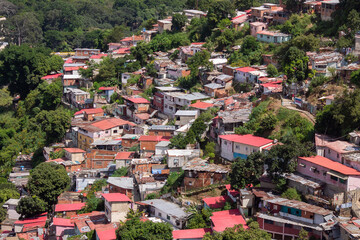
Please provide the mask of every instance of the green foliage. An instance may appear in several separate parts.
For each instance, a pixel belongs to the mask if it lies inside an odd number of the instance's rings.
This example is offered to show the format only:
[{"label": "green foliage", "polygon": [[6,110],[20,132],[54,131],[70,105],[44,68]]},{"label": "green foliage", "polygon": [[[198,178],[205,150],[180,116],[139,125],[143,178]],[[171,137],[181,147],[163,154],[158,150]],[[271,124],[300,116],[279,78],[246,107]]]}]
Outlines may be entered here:
[{"label": "green foliage", "polygon": [[187,16],[183,14],[175,13],[172,17],[172,31],[176,32],[180,31],[184,28],[187,21]]},{"label": "green foliage", "polygon": [[6,219],[7,213],[6,209],[4,208],[0,208],[0,222],[4,221]]},{"label": "green foliage", "polygon": [[350,82],[358,87],[360,87],[360,70],[356,70],[358,71],[354,71],[351,73],[351,77]]},{"label": "green foliage", "polygon": [[31,171],[30,177],[28,183],[28,188],[32,196],[33,195],[37,195],[40,199],[44,200],[47,205],[47,209],[50,210],[52,205],[57,202],[57,197],[68,187],[70,183],[70,179],[64,167],[60,165],[52,163],[41,163],[35,168]]},{"label": "green foliage", "polygon": [[315,130],[316,132],[338,137],[346,135],[355,129],[358,129],[360,122],[360,107],[359,103],[360,99],[360,91],[356,89],[356,90],[352,92],[344,91],[341,97],[336,98],[332,104],[324,107],[322,111],[317,112],[316,119]]},{"label": "green foliage", "polygon": [[237,225],[232,228],[227,228],[225,231],[221,232],[216,232],[212,234],[208,233],[204,234],[203,240],[231,240],[235,239],[248,240],[258,239],[265,240],[271,240],[271,234],[268,233],[264,231],[259,228],[259,224],[254,221],[249,224],[248,225],[249,228],[245,230],[242,226],[243,225]]},{"label": "green foliage", "polygon": [[18,46],[12,45],[4,49],[0,54],[0,75],[0,86],[8,85],[10,93],[13,94],[19,93],[22,99],[24,99],[30,91],[36,88],[41,81],[40,77],[44,76],[52,71],[56,71],[61,69],[62,65],[59,65],[58,56],[50,56],[50,52],[49,49],[41,48],[32,48],[27,45]]},{"label": "green foliage", "polygon": [[262,60],[262,47],[261,43],[256,40],[253,36],[249,35],[244,38],[242,42],[241,49],[238,51],[234,51],[230,56],[228,60],[231,65],[235,65],[240,67],[244,65],[245,66],[257,64],[261,64]]},{"label": "green foliage", "polygon": [[65,151],[66,150],[62,149],[59,151],[52,151],[50,154],[50,159],[56,159],[60,158],[65,157]]},{"label": "green foliage", "polygon": [[307,14],[301,15],[296,14],[292,14],[288,20],[282,25],[280,25],[280,30],[284,33],[290,34],[294,37],[304,34],[310,30],[309,26],[311,25],[311,20],[312,16]]},{"label": "green foliage", "polygon": [[247,159],[236,158],[231,166],[232,171],[229,174],[231,186],[235,188],[243,188],[251,184],[255,185],[259,183],[259,179],[261,175],[262,175],[264,171],[263,166],[264,168],[264,158],[263,154],[259,152],[256,152],[249,155]]},{"label": "green foliage", "polygon": [[106,179],[99,179],[101,180],[96,180],[86,192],[87,192],[87,196],[85,197],[87,198],[85,207],[78,211],[79,214],[84,213],[89,213],[93,211],[104,211],[104,201],[102,198],[98,198],[95,196],[95,192],[102,191],[102,187],[106,186],[108,184],[107,183]]},{"label": "green foliage", "polygon": [[209,159],[214,159],[215,157],[215,149],[216,143],[214,142],[208,142],[205,146],[204,150],[204,154],[205,156],[211,158]]},{"label": "green foliage", "polygon": [[309,239],[308,235],[309,235],[307,231],[302,228],[301,229],[299,232],[299,236],[298,240],[308,240]]},{"label": "green foliage", "polygon": [[3,182],[5,183],[0,183],[0,190],[1,188],[0,195],[0,203],[4,203],[5,202],[9,199],[12,198],[12,199],[16,199],[20,198],[20,195],[16,187],[13,183],[7,182]]},{"label": "green foliage", "polygon": [[185,136],[181,133],[175,136],[170,139],[170,146],[169,146],[170,148],[181,149],[185,149],[187,144],[185,140],[184,142],[184,138]]},{"label": "green foliage", "polygon": [[0,89],[0,111],[4,111],[8,109],[10,106],[11,108],[13,98],[11,97],[9,92],[8,90],[4,88],[5,89]]},{"label": "green foliage", "polygon": [[278,75],[278,71],[276,67],[274,65],[270,64],[267,66],[267,67],[266,71],[269,77],[276,77]]},{"label": "green foliage", "polygon": [[210,209],[204,208],[201,210],[199,210],[194,213],[190,216],[186,226],[187,229],[207,228],[208,228],[211,226],[211,222],[210,218],[212,215],[212,213]]},{"label": "green foliage", "polygon": [[135,145],[129,148],[129,151],[133,151],[136,152],[140,151],[140,145],[138,144],[136,145]]},{"label": "green foliage", "polygon": [[167,240],[172,240],[172,228],[170,224],[166,223],[155,223],[151,221],[140,221],[140,213],[129,213],[126,221],[121,223],[119,228],[117,229],[116,234],[118,240],[136,239]]},{"label": "green foliage", "polygon": [[281,194],[281,197],[286,198],[292,200],[296,200],[301,201],[301,194],[299,194],[295,188],[288,188],[286,191]]},{"label": "green foliage", "polygon": [[23,218],[33,217],[33,216],[37,215],[46,211],[46,204],[43,200],[38,197],[34,195],[32,196],[27,196],[21,199],[20,200],[16,210]]},{"label": "green foliage", "polygon": [[322,86],[326,83],[330,81],[331,80],[327,77],[322,75],[318,76],[317,76],[313,78],[312,79],[310,83],[310,85],[308,90],[307,95],[309,95],[313,92],[314,88],[321,86]]},{"label": "green foliage", "polygon": [[168,178],[167,179],[166,183],[161,190],[160,193],[162,195],[167,193],[171,193],[177,191],[177,188],[181,186],[184,176],[184,171],[181,170],[180,172],[171,172]]},{"label": "green foliage", "polygon": [[128,168],[126,167],[122,167],[115,170],[115,172],[110,176],[113,177],[120,177],[127,176],[128,172]]},{"label": "green foliage", "polygon": [[157,199],[161,196],[157,193],[150,193],[146,196],[145,200]]},{"label": "green foliage", "polygon": [[199,67],[203,67],[208,70],[212,70],[213,68],[213,64],[209,61],[211,54],[207,50],[203,50],[203,51],[196,52],[194,56],[190,58],[187,62],[188,66],[191,70],[191,75],[194,76],[198,76],[199,71]]}]

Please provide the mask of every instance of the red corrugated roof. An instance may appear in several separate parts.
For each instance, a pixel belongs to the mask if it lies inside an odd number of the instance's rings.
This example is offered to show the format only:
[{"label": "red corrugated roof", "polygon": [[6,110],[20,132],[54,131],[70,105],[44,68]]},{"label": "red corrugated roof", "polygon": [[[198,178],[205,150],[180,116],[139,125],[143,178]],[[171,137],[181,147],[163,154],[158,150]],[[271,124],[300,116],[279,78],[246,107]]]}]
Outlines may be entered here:
[{"label": "red corrugated roof", "polygon": [[50,79],[55,79],[60,77],[64,74],[61,73],[57,73],[59,74],[53,74],[42,77],[41,79],[45,80]]},{"label": "red corrugated roof", "polygon": [[99,90],[113,90],[116,88],[114,87],[100,87]]},{"label": "red corrugated roof", "polygon": [[56,204],[55,207],[55,212],[62,212],[73,211],[77,211],[83,208],[86,204],[84,203],[74,203],[70,204]]},{"label": "red corrugated roof", "polygon": [[142,137],[141,135],[138,141],[158,141],[156,142],[165,141],[170,141],[170,138],[172,137],[166,136],[149,136],[143,135]]},{"label": "red corrugated roof", "polygon": [[218,196],[214,197],[205,198],[201,199],[211,208],[214,209],[219,208],[223,208],[226,202],[226,198],[223,196]]},{"label": "red corrugated roof", "polygon": [[140,97],[134,97],[130,98],[127,98],[125,99],[134,103],[140,104],[145,103],[150,103],[147,99]]},{"label": "red corrugated roof", "polygon": [[84,153],[87,152],[79,148],[64,148],[65,151],[72,153]]},{"label": "red corrugated roof", "polygon": [[214,105],[214,104],[203,102],[199,102],[201,101],[194,103],[189,106],[192,107],[200,109],[206,109],[210,107],[213,107]]},{"label": "red corrugated roof", "polygon": [[108,119],[102,120],[98,122],[96,122],[92,124],[91,125],[96,127],[102,130],[104,130],[128,124],[132,126],[136,125],[128,121],[117,118],[110,118]]},{"label": "red corrugated roof", "polygon": [[235,69],[238,71],[244,72],[248,72],[257,71],[257,70],[251,67],[243,67]]},{"label": "red corrugated roof", "polygon": [[82,69],[86,69],[88,67],[84,66],[80,66],[78,67],[65,67],[64,70],[66,71],[70,71]]},{"label": "red corrugated roof", "polygon": [[217,232],[221,232],[228,228],[234,227],[236,225],[242,224],[244,229],[247,229],[248,227],[245,220],[241,215],[240,211],[237,209],[232,209],[230,210],[221,211],[217,212],[213,212],[213,216],[210,217],[213,224],[213,230]]},{"label": "red corrugated roof", "polygon": [[105,57],[108,55],[106,54],[96,54],[98,55],[93,55],[89,58],[92,59],[102,59],[100,58]]},{"label": "red corrugated roof", "polygon": [[102,195],[105,199],[106,201],[111,202],[132,202],[125,194],[117,193],[108,193],[106,194],[102,194]]},{"label": "red corrugated roof", "polygon": [[113,53],[118,54],[125,54],[130,53],[130,48],[120,48],[118,49],[113,51]]},{"label": "red corrugated roof", "polygon": [[43,221],[34,223],[24,224],[22,231],[23,232],[31,231],[36,230],[39,228],[44,228],[46,224],[46,220]]},{"label": "red corrugated roof", "polygon": [[360,175],[360,172],[355,169],[348,167],[338,162],[333,161],[327,158],[320,156],[316,155],[318,156],[306,157],[300,157],[298,158],[309,162],[310,162],[328,169],[331,170],[341,173],[345,175]]},{"label": "red corrugated roof", "polygon": [[61,218],[53,218],[53,225],[58,226],[74,227],[74,223],[71,221],[73,220]]},{"label": "red corrugated roof", "polygon": [[204,235],[208,232],[212,232],[211,228],[200,228],[198,229],[193,229],[179,230],[175,230],[171,233],[173,234],[173,239],[194,239],[203,238]]},{"label": "red corrugated roof", "polygon": [[134,157],[130,157],[136,152],[119,152],[115,157],[116,160],[123,159],[131,159]]},{"label": "red corrugated roof", "polygon": [[89,115],[90,114],[104,113],[104,110],[101,108],[91,108],[87,109],[83,109],[80,111],[78,112],[84,112]]},{"label": "red corrugated roof", "polygon": [[259,147],[269,144],[273,142],[273,140],[260,137],[249,134],[245,135],[231,134],[227,135],[221,135],[219,136],[221,139],[228,140],[228,141],[240,143],[252,146]]},{"label": "red corrugated roof", "polygon": [[233,196],[235,197],[239,195],[239,191],[232,189],[231,190],[231,186],[232,185],[228,184],[226,186],[227,191]]},{"label": "red corrugated roof", "polygon": [[191,43],[191,45],[202,45],[207,43],[205,42],[193,42],[195,43]]},{"label": "red corrugated roof", "polygon": [[97,229],[96,232],[99,239],[100,240],[116,240],[116,232],[114,228],[110,229],[102,231]]},{"label": "red corrugated roof", "polygon": [[33,218],[27,218],[23,220],[18,220],[13,224],[19,224],[19,225],[23,224],[27,224],[39,222],[46,221],[47,219],[47,213],[44,213],[40,215]]}]

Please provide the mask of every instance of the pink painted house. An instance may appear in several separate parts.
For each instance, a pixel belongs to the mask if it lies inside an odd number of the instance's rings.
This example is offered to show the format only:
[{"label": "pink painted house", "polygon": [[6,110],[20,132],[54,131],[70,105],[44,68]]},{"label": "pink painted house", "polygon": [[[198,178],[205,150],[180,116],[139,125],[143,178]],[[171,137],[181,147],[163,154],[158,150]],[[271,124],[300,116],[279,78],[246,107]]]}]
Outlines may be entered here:
[{"label": "pink painted house", "polygon": [[59,218],[55,218],[54,217],[53,222],[50,228],[53,232],[54,234],[55,232],[56,239],[62,239],[64,235],[73,235],[75,234],[74,229],[74,224],[71,219]]},{"label": "pink painted house", "polygon": [[302,174],[309,177],[319,180],[325,184],[324,193],[327,197],[338,193],[353,190],[360,187],[360,172],[357,170],[344,165],[338,162],[333,161],[327,158],[320,156],[313,156],[311,157],[299,157],[298,162],[297,171]]}]

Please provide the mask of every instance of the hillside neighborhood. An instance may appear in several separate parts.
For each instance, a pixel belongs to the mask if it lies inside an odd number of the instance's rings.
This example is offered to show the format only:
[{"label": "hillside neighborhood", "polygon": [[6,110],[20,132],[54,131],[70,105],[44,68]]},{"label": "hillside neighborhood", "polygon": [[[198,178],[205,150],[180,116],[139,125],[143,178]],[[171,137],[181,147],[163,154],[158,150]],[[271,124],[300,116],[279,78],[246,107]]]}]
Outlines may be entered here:
[{"label": "hillside neighborhood", "polygon": [[[164,16],[129,34],[106,44],[105,48],[88,48],[82,46],[69,50],[47,52],[30,44],[15,45],[4,37],[0,49],[0,79],[2,88],[0,92],[0,165],[1,239],[24,239],[29,240],[52,239],[88,239],[105,240],[128,239],[285,239],[360,239],[360,90],[360,16],[358,10],[351,11],[335,37],[329,37],[330,25],[339,20],[345,3],[341,0],[272,1],[229,13],[225,2],[203,11],[196,7]],[[6,28],[6,17],[0,19],[0,28]]]}]

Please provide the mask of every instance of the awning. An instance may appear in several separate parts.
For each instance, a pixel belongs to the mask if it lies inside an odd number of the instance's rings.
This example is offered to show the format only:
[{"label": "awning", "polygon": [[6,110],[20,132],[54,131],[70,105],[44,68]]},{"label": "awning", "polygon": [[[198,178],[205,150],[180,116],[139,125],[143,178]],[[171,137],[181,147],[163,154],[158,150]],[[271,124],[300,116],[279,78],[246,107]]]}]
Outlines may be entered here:
[{"label": "awning", "polygon": [[328,171],[327,174],[337,177],[341,179],[346,180],[348,179],[348,176],[342,174],[338,172],[334,171],[330,170],[332,171]]}]

